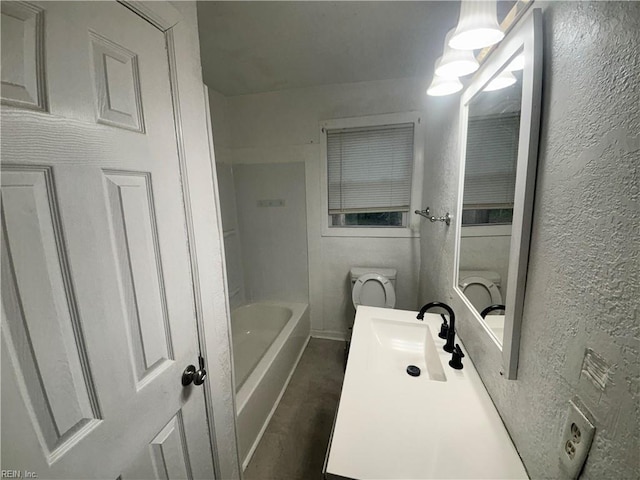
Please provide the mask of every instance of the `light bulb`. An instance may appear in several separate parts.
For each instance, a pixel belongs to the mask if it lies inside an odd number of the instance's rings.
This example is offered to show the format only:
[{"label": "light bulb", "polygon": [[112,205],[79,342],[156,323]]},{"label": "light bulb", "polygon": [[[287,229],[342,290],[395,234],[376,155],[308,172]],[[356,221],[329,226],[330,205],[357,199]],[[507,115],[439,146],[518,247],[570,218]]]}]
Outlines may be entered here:
[{"label": "light bulb", "polygon": [[455,30],[448,44],[451,48],[465,50],[469,50],[480,49],[497,43],[503,39],[504,35],[497,21],[497,5],[495,0],[487,1],[479,1],[463,0],[461,3],[459,20]]},{"label": "light bulb", "polygon": [[442,77],[436,75],[435,74],[431,84],[427,90],[427,95],[432,96],[444,96],[452,94],[457,92],[461,90],[463,86],[461,82],[455,77]]},{"label": "light bulb", "polygon": [[516,83],[517,79],[510,71],[504,70],[497,76],[486,85],[483,91],[494,91],[506,88]]},{"label": "light bulb", "polygon": [[512,72],[515,71],[523,70],[525,61],[524,53],[521,53],[514,58],[508,66],[507,69],[508,70]]}]

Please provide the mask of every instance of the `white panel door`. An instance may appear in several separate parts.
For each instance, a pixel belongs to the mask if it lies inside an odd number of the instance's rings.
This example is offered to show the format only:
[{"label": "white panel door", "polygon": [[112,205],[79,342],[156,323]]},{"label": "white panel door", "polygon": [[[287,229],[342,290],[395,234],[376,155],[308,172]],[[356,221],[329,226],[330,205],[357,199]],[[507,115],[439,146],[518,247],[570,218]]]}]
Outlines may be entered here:
[{"label": "white panel door", "polygon": [[212,452],[202,386],[182,386],[181,375],[189,363],[198,366],[198,349],[192,277],[186,227],[165,34],[123,6],[113,2],[2,2],[2,138],[1,177],[2,242],[2,469],[33,472],[41,479],[168,479],[213,478]]}]

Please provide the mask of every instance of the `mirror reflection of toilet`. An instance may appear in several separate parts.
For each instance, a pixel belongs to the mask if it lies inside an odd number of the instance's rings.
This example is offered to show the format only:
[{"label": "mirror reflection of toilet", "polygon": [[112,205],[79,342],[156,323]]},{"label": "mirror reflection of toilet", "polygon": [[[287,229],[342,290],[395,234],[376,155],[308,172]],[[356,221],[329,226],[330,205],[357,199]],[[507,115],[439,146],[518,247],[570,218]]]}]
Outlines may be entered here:
[{"label": "mirror reflection of toilet", "polygon": [[386,308],[394,308],[396,304],[395,285],[397,272],[395,269],[383,268],[377,268],[353,267],[351,270],[352,298],[353,304],[356,309],[360,305],[372,306]]},{"label": "mirror reflection of toilet", "polygon": [[459,284],[464,294],[474,306],[478,312],[491,305],[498,304],[503,304],[503,297],[500,290],[501,278],[497,272],[480,270],[470,271],[461,270],[459,276]]}]

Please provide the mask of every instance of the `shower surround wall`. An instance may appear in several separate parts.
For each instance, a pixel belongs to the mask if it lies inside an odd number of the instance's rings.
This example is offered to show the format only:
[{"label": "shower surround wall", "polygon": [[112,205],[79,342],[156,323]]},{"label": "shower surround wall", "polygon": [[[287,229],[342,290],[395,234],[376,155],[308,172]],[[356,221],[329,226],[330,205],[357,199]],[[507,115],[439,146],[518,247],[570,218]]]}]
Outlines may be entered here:
[{"label": "shower surround wall", "polygon": [[252,303],[272,300],[303,303],[308,303],[309,293],[308,285],[306,221],[305,176],[304,162],[281,164],[234,165],[233,170],[236,192],[244,274],[244,283],[247,297]]},{"label": "shower surround wall", "polygon": [[[440,226],[439,235],[421,237],[422,254],[420,300],[441,299],[451,301],[459,317],[458,330],[523,459],[531,478],[564,478],[559,466],[560,440],[570,399],[578,397],[595,417],[596,435],[581,479],[636,479],[640,473],[638,435],[640,428],[640,327],[638,319],[638,259],[640,231],[639,181],[640,149],[640,35],[640,4],[633,2],[552,2],[544,6],[544,72],[542,121],[533,225],[517,381],[508,381],[500,376],[501,356],[485,333],[452,291],[454,247],[453,230]],[[434,164],[433,175],[424,178],[424,202],[439,211],[456,205],[458,170],[458,97],[430,100],[426,161]],[[610,365],[609,380],[604,390],[598,389],[581,371],[585,349],[592,349]]]}]

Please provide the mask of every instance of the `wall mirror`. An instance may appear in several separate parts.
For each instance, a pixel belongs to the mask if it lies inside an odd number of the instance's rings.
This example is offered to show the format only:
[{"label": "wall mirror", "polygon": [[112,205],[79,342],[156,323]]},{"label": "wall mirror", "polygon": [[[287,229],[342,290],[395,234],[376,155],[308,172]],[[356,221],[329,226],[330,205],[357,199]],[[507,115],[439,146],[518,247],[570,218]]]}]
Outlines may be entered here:
[{"label": "wall mirror", "polygon": [[516,379],[520,331],[524,298],[537,160],[541,94],[542,46],[542,15],[540,9],[530,9],[486,60],[463,94],[461,100],[460,151],[461,161],[456,222],[456,256],[453,288],[493,342],[502,352],[504,375],[510,379]]}]

